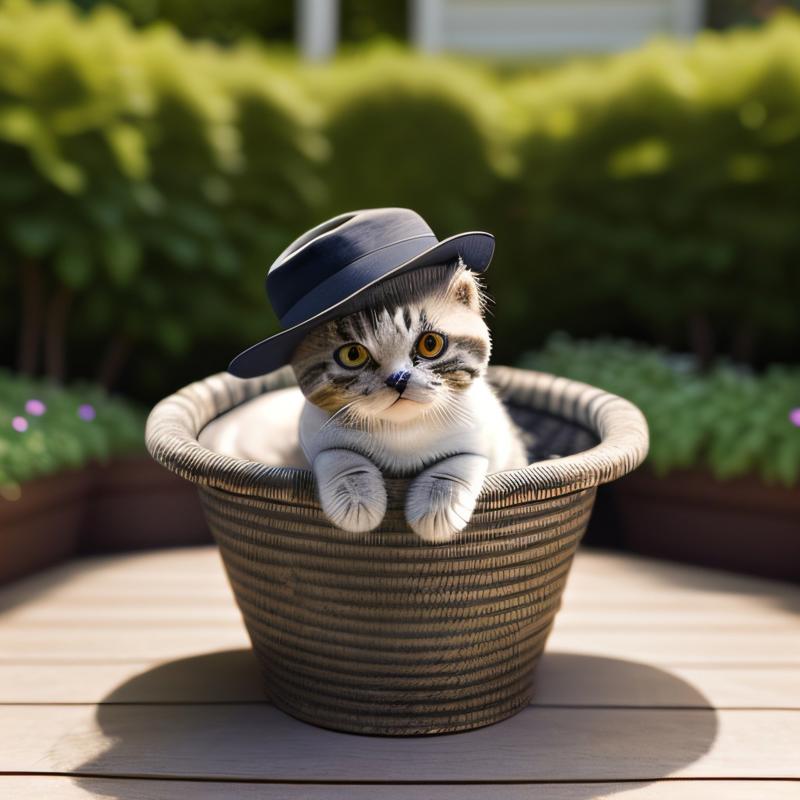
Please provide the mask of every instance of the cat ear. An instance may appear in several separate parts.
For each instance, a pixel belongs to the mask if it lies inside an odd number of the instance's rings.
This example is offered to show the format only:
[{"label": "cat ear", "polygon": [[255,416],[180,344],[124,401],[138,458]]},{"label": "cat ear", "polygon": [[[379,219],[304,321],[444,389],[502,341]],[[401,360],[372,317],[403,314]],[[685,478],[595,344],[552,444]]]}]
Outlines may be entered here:
[{"label": "cat ear", "polygon": [[471,310],[481,312],[481,295],[477,279],[471,271],[465,268],[458,272],[454,278],[450,288],[450,293],[456,302],[467,307]]}]

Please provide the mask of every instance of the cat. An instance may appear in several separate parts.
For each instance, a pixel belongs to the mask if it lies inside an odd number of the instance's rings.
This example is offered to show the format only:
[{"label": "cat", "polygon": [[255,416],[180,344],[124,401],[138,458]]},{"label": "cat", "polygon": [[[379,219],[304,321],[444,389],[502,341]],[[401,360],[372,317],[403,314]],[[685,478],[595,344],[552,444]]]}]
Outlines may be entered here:
[{"label": "cat", "polygon": [[460,260],[453,264],[419,268],[385,280],[362,301],[359,308],[313,329],[294,351],[291,364],[305,399],[299,426],[300,444],[315,474],[322,510],[334,525],[353,533],[367,532],[381,524],[388,500],[383,476],[413,477],[404,503],[408,526],[425,542],[448,542],[468,525],[486,474],[528,464],[522,438],[485,378],[492,344],[484,316],[486,297],[476,276]]}]

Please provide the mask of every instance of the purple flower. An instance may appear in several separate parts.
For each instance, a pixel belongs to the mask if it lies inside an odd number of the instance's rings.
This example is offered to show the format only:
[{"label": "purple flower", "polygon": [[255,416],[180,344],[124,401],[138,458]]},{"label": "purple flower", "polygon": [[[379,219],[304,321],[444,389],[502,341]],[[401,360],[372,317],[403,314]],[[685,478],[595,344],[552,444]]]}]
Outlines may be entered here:
[{"label": "purple flower", "polygon": [[27,401],[25,405],[25,412],[31,415],[38,417],[43,415],[47,409],[45,403],[38,399],[32,398]]},{"label": "purple flower", "polygon": [[789,419],[792,424],[800,428],[800,407],[792,409],[789,413]]},{"label": "purple flower", "polygon": [[78,408],[77,412],[80,419],[88,422],[94,420],[96,416],[96,410],[92,405],[87,403],[88,404],[81,404]]},{"label": "purple flower", "polygon": [[15,416],[11,422],[12,428],[16,431],[20,433],[24,432],[28,429],[29,423],[24,417],[20,416]]}]

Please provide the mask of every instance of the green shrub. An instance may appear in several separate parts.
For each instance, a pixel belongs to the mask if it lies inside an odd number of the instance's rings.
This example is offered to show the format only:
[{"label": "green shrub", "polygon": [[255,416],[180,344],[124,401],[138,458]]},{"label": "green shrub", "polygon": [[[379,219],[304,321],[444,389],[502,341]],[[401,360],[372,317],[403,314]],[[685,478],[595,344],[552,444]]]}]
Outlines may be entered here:
[{"label": "green shrub", "polygon": [[156,0],[72,0],[75,4],[85,8],[94,8],[101,4],[113,5],[127,13],[135,24],[144,26],[159,22],[169,23],[187,37],[209,39],[225,43],[230,43],[247,36],[258,36],[272,39],[289,40],[292,35],[294,11],[294,0],[223,0]]},{"label": "green shrub", "polygon": [[[800,21],[785,16],[762,30],[700,35],[692,45],[662,42],[598,63],[575,63],[535,78],[523,78],[509,85],[517,132],[517,152],[520,162],[518,219],[525,221],[510,239],[522,268],[515,283],[501,286],[502,308],[516,306],[507,330],[524,339],[559,325],[577,331],[620,328],[679,346],[690,345],[702,357],[710,356],[714,337],[720,349],[750,359],[754,348],[793,358],[797,350],[786,345],[800,334],[795,302],[800,293],[800,229],[794,222],[800,173]],[[529,317],[525,302],[538,311]]]},{"label": "green shrub", "polygon": [[46,381],[28,379],[0,370],[0,498],[5,497],[16,484],[65,469],[81,467],[93,460],[103,461],[113,456],[145,451],[143,442],[145,415],[143,410],[111,397],[95,386],[76,385],[67,390]]},{"label": "green shrub", "polygon": [[[222,368],[236,350],[276,330],[263,294],[263,276],[275,256],[295,235],[330,215],[361,207],[398,204],[419,210],[442,238],[462,230],[487,229],[497,235],[497,255],[486,278],[497,301],[494,322],[496,359],[514,360],[558,329],[577,335],[616,334],[642,338],[710,358],[714,348],[753,363],[797,358],[800,232],[795,220],[800,182],[800,21],[786,17],[758,31],[703,35],[691,46],[659,42],[632,53],[504,77],[476,64],[417,55],[389,45],[350,52],[322,70],[251,44],[223,50],[208,43],[187,43],[166,24],[135,31],[120,13],[106,7],[84,16],[65,4],[9,0],[0,5],[0,286],[6,300],[0,319],[0,338],[17,340],[19,366],[30,373],[93,375],[110,384],[132,353],[124,388],[151,400],[196,375]],[[199,9],[178,1],[169,8],[191,17]]]},{"label": "green shrub", "polygon": [[762,376],[721,362],[708,373],[701,373],[692,357],[669,356],[663,351],[620,340],[575,341],[562,335],[551,338],[543,350],[523,356],[521,365],[586,382],[627,398],[641,408],[650,426],[651,445],[648,463],[658,474],[698,466],[707,466],[720,480],[754,472],[768,482],[780,482],[788,486],[800,483],[800,428],[794,426],[790,417],[792,410],[800,407],[800,367],[771,366]]},{"label": "green shrub", "polygon": [[231,350],[246,343],[263,319],[263,266],[308,217],[314,191],[318,136],[311,128],[311,113],[282,71],[245,48],[224,53],[209,45],[189,46],[166,28],[136,34],[118,13],[105,8],[81,18],[69,6],[12,0],[0,8],[0,164],[4,177],[0,191],[3,259],[17,272],[20,293],[21,367],[35,371],[40,340],[44,340],[45,372],[60,380],[66,371],[63,348],[71,319],[80,320],[77,343],[106,377],[125,350],[154,346],[164,354],[162,380],[173,359],[209,341],[228,338]]},{"label": "green shrub", "polygon": [[[223,43],[231,43],[244,38],[253,38],[287,44],[293,40],[297,2],[291,0],[174,0],[71,0],[80,8],[93,8],[101,4],[111,4],[126,12],[135,24],[145,26],[160,22],[170,23],[186,37],[208,39]],[[362,41],[374,36],[405,38],[408,0],[381,0],[380,4],[372,0],[340,0],[339,26],[341,39],[345,42]]]},{"label": "green shrub", "polygon": [[401,206],[414,208],[426,218],[440,237],[475,227],[494,202],[500,175],[509,168],[500,124],[505,112],[502,97],[488,72],[452,61],[422,57],[391,47],[378,47],[339,59],[328,71],[308,70],[309,89],[323,106],[323,131],[330,144],[330,156],[324,164],[323,176],[327,197],[322,216],[353,209],[378,206]]}]

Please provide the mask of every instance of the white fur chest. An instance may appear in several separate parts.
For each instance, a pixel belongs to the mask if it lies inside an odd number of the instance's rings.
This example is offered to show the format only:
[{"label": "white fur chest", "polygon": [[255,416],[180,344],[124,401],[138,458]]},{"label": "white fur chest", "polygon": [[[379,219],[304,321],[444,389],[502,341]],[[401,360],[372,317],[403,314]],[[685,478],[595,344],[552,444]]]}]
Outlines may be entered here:
[{"label": "white fur chest", "polygon": [[300,422],[300,443],[310,463],[322,451],[340,448],[362,454],[387,474],[408,475],[416,474],[431,464],[454,455],[467,453],[485,456],[489,461],[489,471],[495,471],[520,466],[524,463],[513,427],[502,405],[486,382],[478,379],[460,397],[458,406],[451,414],[425,416],[406,424],[381,424],[368,430],[339,424],[337,419],[309,403],[305,403]]}]

